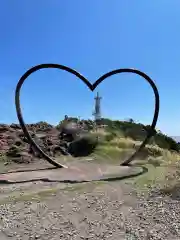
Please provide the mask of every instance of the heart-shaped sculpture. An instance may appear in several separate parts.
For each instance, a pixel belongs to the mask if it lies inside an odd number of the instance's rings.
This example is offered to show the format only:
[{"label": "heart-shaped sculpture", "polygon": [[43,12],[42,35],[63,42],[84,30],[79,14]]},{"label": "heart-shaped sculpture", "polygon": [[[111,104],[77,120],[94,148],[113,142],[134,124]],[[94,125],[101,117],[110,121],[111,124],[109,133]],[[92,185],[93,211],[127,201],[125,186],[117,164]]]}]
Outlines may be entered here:
[{"label": "heart-shaped sculpture", "polygon": [[149,140],[155,133],[155,127],[158,119],[159,111],[159,95],[158,90],[155,84],[151,78],[144,73],[140,71],[139,70],[126,68],[122,69],[118,69],[111,71],[107,73],[102,76],[92,84],[83,76],[81,74],[74,70],[68,67],[62,65],[56,64],[40,64],[28,70],[20,79],[17,85],[15,95],[15,100],[17,115],[22,129],[29,142],[48,162],[56,167],[62,168],[63,167],[67,167],[60,164],[53,159],[44,152],[35,142],[30,135],[28,131],[22,116],[20,104],[20,91],[22,86],[24,82],[27,78],[29,76],[33,73],[41,69],[48,68],[54,68],[66,71],[73,74],[74,75],[84,82],[91,91],[94,91],[97,86],[103,81],[107,78],[113,75],[123,73],[133,73],[139,75],[148,81],[148,82],[153,89],[155,97],[155,108],[153,120],[150,128],[148,129],[147,136],[137,151],[130,157],[120,164],[124,166],[129,164],[145,146]]}]

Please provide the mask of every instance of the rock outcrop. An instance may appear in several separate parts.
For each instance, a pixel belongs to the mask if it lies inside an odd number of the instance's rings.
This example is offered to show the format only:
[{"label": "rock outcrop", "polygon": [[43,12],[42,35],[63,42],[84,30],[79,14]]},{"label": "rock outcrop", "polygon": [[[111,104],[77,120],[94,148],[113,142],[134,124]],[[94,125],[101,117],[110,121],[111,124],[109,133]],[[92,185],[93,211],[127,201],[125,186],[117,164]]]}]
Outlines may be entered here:
[{"label": "rock outcrop", "polygon": [[[60,130],[54,126],[51,125],[44,122],[40,122],[35,124],[28,124],[27,128],[34,141],[40,146],[42,150],[50,156],[54,157],[66,154],[66,149],[74,157],[86,155],[90,153],[95,148],[96,144],[95,142],[91,140],[86,137],[82,137],[77,140],[68,142],[67,138],[63,139],[61,133],[60,135]],[[19,163],[28,163],[34,160],[42,157],[27,140],[19,124],[14,124],[8,125],[4,124],[0,124],[0,153],[7,156],[10,160]]]}]

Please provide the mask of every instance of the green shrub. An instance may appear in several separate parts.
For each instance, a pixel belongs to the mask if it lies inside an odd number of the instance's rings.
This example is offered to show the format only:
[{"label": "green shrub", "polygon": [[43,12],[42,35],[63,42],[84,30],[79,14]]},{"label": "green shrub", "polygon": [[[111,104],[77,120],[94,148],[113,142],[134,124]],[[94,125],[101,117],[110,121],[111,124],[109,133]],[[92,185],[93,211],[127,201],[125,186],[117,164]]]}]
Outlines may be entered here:
[{"label": "green shrub", "polygon": [[[131,119],[128,121],[111,120],[106,118],[102,118],[104,119],[101,119],[101,123],[106,126],[105,129],[106,133],[108,133],[104,138],[103,140],[107,142],[108,142],[112,141],[115,137],[119,137],[122,136],[126,138],[130,138],[135,141],[144,141],[147,135],[147,133],[150,129],[150,125],[144,125],[140,123],[135,123],[133,119]],[[180,152],[180,144],[178,143],[170,137],[169,137],[164,134],[158,132],[158,134],[154,129],[153,136],[149,141],[149,144],[157,145],[159,147],[164,149],[171,150],[178,152]],[[88,128],[88,130],[93,130],[95,126],[95,125],[94,121],[90,120],[81,120],[81,122],[84,122]],[[77,120],[77,118],[72,118],[73,121]]]},{"label": "green shrub", "polygon": [[110,133],[106,135],[105,136],[105,141],[109,141],[107,142],[111,141],[117,136],[116,133],[112,132],[113,133]]}]

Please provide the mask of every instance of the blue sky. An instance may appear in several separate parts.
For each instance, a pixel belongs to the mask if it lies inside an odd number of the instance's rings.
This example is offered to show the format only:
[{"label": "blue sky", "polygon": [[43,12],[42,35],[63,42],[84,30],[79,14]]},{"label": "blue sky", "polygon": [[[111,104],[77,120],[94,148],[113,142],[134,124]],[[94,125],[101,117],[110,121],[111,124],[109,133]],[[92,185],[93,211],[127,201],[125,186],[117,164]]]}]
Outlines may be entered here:
[{"label": "blue sky", "polygon": [[[78,0],[74,1],[67,0],[63,1],[56,0],[52,1],[42,0],[17,1],[3,0],[0,3],[0,26],[1,32],[0,43],[0,107],[1,111],[0,123],[8,123],[17,122],[17,118],[14,103],[14,93],[16,84],[23,73],[33,66],[42,63],[57,63],[71,67],[83,74],[92,82],[104,73],[117,68],[136,68],[148,74],[155,82],[159,90],[161,102],[160,114],[157,127],[169,135],[180,135],[180,126],[179,122],[180,116],[179,104],[180,73],[179,69],[180,63],[180,0],[127,1],[117,0],[109,1],[105,0],[91,1]],[[95,93],[91,93],[84,84],[74,77],[67,73],[52,69],[46,69],[33,74],[29,77],[22,88],[21,99],[23,114],[26,122],[35,122],[43,120],[55,124],[66,114],[73,116],[78,116],[91,119]],[[146,124],[151,124],[154,105],[153,93],[149,85],[142,78],[132,75],[123,74],[108,79],[98,87],[102,100],[102,116],[118,119],[132,118]]]}]

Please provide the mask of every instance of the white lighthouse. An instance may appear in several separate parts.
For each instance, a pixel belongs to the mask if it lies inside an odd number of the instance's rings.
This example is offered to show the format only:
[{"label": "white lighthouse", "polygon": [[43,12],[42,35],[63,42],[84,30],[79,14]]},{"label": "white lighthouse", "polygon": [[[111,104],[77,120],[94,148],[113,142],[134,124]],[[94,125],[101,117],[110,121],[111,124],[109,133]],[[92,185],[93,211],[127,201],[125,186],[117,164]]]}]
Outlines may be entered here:
[{"label": "white lighthouse", "polygon": [[95,98],[94,97],[95,101],[95,106],[94,110],[93,115],[95,119],[93,120],[97,121],[101,120],[101,101],[102,97],[100,97],[98,91],[97,94]]}]

